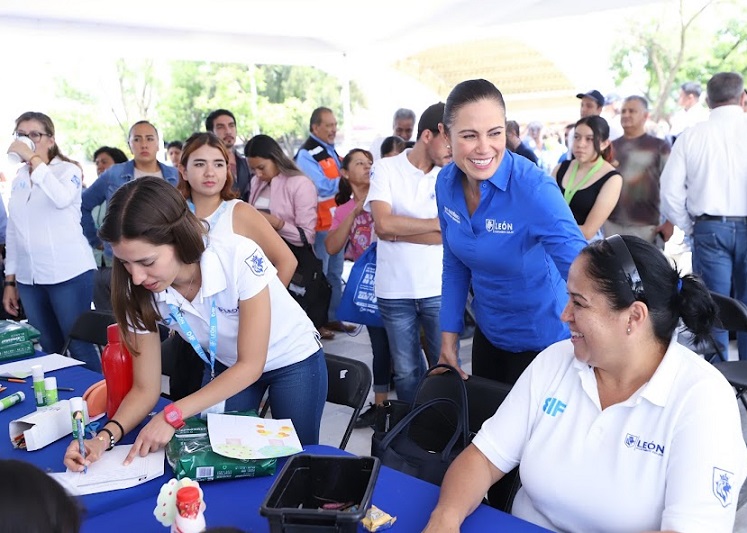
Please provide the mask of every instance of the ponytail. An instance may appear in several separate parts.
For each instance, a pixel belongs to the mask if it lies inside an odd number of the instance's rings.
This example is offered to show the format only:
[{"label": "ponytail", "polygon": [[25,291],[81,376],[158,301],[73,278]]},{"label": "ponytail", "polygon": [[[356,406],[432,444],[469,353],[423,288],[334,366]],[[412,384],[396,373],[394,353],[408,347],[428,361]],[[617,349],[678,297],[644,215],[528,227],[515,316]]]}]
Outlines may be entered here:
[{"label": "ponytail", "polygon": [[705,285],[699,279],[692,275],[687,275],[680,278],[682,283],[681,288],[677,295],[677,302],[679,309],[679,313],[686,328],[692,333],[695,345],[701,345],[714,342],[712,333],[713,327],[719,324],[718,315],[718,308]]}]

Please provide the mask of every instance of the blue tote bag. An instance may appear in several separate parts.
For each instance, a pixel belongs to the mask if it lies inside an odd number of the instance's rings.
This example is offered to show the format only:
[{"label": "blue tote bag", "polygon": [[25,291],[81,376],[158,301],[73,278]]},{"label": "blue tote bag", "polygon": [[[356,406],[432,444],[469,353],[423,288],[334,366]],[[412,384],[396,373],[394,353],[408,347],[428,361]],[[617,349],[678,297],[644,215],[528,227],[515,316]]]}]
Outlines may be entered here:
[{"label": "blue tote bag", "polygon": [[383,323],[380,316],[375,294],[376,250],[376,242],[372,242],[367,249],[355,262],[352,268],[338,307],[336,313],[336,319],[368,326],[383,327]]}]

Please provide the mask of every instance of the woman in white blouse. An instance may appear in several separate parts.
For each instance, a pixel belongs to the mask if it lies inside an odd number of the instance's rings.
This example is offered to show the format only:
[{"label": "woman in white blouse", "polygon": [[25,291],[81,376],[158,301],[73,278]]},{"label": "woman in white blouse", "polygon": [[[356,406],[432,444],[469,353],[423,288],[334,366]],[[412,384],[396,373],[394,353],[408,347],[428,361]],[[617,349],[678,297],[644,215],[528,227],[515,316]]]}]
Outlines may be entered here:
[{"label": "woman in white blouse", "polygon": [[[37,112],[26,112],[16,120],[15,137],[8,150],[19,155],[25,163],[19,170],[12,184],[6,242],[7,255],[5,269],[3,304],[6,312],[17,317],[20,297],[29,322],[41,332],[40,342],[44,350],[51,353],[61,351],[66,337],[80,314],[91,309],[95,263],[91,249],[83,235],[80,219],[82,172],[78,165],[62,155],[56,143],[54,125],[47,115]],[[74,341],[70,349],[74,357],[85,362],[90,369],[100,371],[100,360],[93,345]],[[33,149],[21,140],[23,136],[34,142]]]}]

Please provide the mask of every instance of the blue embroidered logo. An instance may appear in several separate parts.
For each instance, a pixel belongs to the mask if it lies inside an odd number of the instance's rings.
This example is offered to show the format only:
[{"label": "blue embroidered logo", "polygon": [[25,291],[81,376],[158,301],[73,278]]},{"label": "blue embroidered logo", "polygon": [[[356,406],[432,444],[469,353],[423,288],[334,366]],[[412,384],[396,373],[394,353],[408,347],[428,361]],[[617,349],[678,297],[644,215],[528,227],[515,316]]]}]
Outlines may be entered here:
[{"label": "blue embroidered logo", "polygon": [[734,473],[715,467],[713,469],[713,493],[723,507],[726,507],[733,502],[733,494],[731,477]]},{"label": "blue embroidered logo", "polygon": [[652,453],[656,455],[663,456],[665,450],[665,446],[652,442],[641,440],[639,436],[628,433],[624,439],[624,443],[626,447],[638,450]]},{"label": "blue embroidered logo", "polygon": [[71,178],[72,183],[76,185],[76,187],[80,187],[81,183],[81,180],[79,176],[75,175]]},{"label": "blue embroidered logo", "polygon": [[542,408],[545,413],[553,417],[560,413],[564,413],[567,404],[561,401],[556,398],[552,398],[548,397],[545,401]]},{"label": "blue embroidered logo", "polygon": [[456,212],[449,208],[445,206],[444,207],[444,213],[455,222],[460,223],[460,215]]},{"label": "blue embroidered logo", "polygon": [[225,314],[236,314],[239,312],[239,308],[223,308],[219,306],[217,306],[218,311]]},{"label": "blue embroidered logo", "polygon": [[267,262],[263,255],[259,251],[255,251],[251,256],[245,259],[245,262],[250,269],[255,275],[260,276],[264,274],[267,269]]},{"label": "blue embroidered logo", "polygon": [[162,319],[162,323],[167,326],[173,321],[173,319],[169,317],[165,317]]},{"label": "blue embroidered logo", "polygon": [[486,231],[496,234],[514,234],[513,225],[511,222],[501,221],[500,222],[493,219],[485,219],[485,225]]}]

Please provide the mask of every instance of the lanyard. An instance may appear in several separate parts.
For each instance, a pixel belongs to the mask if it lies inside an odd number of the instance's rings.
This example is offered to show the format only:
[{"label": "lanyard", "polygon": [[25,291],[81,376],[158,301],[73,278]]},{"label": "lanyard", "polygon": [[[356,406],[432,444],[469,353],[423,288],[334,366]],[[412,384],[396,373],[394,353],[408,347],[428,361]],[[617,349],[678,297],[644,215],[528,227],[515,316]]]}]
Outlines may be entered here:
[{"label": "lanyard", "polygon": [[214,367],[216,358],[217,346],[217,317],[215,300],[213,300],[211,307],[209,335],[209,346],[210,360],[206,355],[203,348],[197,340],[196,336],[184,317],[182,312],[175,304],[168,304],[171,311],[171,315],[177,322],[195,351],[202,361],[210,367],[211,371],[211,381],[215,376],[215,372]]},{"label": "lanyard", "polygon": [[571,164],[573,168],[569,176],[568,185],[564,192],[564,197],[569,206],[573,197],[604,164],[604,159],[600,156],[597,161],[580,182],[576,186],[575,179],[579,166]]},{"label": "lanyard", "polygon": [[[219,219],[225,211],[227,209],[228,205],[226,201],[222,201],[220,205],[212,215],[211,214],[210,227],[211,231]],[[188,207],[192,213],[195,213],[195,208],[194,204],[191,199],[187,201]]]}]

